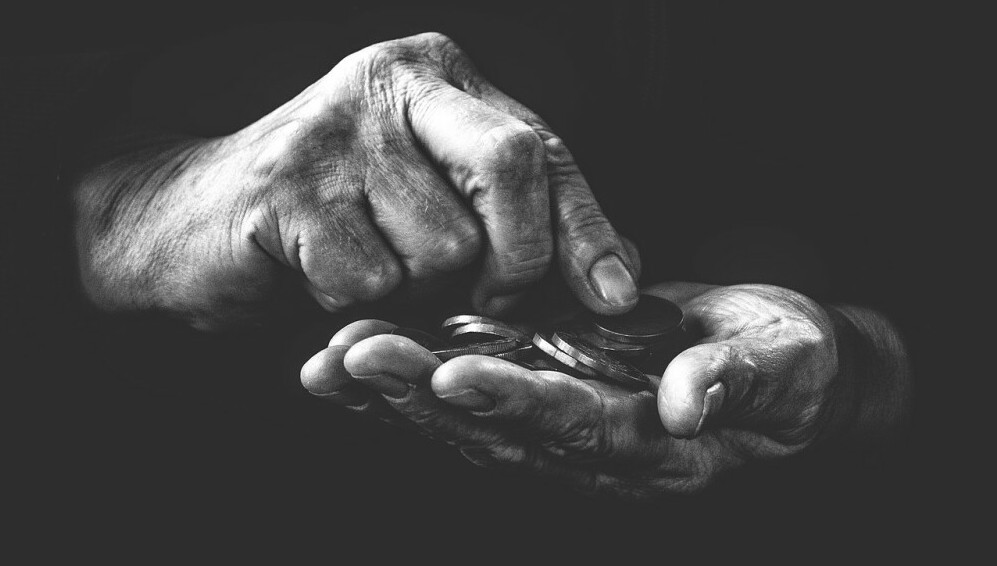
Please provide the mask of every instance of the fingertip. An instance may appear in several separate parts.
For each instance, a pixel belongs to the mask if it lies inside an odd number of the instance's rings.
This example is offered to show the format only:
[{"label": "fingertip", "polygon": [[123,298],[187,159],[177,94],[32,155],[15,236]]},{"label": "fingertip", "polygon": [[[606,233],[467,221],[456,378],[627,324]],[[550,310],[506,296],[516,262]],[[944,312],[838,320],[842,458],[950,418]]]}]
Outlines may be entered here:
[{"label": "fingertip", "polygon": [[343,364],[343,359],[348,348],[344,346],[331,346],[320,351],[311,357],[302,367],[300,371],[300,380],[303,387],[310,393],[314,395],[324,395],[337,392],[348,383],[349,376]]},{"label": "fingertip", "polygon": [[693,348],[678,355],[668,366],[663,374],[658,393],[657,401],[659,416],[663,425],[671,435],[680,438],[691,438],[698,434],[703,418],[703,396],[705,389],[702,384],[712,367],[710,353]]},{"label": "fingertip", "polygon": [[658,403],[658,409],[660,420],[670,435],[679,438],[691,438],[698,435],[702,412],[701,405],[697,411],[697,401],[691,396],[664,395],[659,388]]}]

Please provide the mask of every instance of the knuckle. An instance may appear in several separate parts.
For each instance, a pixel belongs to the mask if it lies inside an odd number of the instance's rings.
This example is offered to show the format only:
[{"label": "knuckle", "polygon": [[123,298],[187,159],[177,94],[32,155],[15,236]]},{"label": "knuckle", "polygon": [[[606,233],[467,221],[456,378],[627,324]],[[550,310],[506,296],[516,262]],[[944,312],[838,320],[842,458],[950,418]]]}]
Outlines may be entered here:
[{"label": "knuckle", "polygon": [[429,31],[412,36],[408,39],[420,45],[424,45],[436,50],[442,51],[459,49],[455,41],[448,36],[440,32],[434,31]]},{"label": "knuckle", "polygon": [[793,325],[793,332],[802,354],[806,356],[813,366],[821,368],[833,367],[836,372],[837,360],[837,345],[833,333],[826,331],[813,321],[801,321]]},{"label": "knuckle", "polygon": [[800,342],[809,350],[816,352],[823,352],[831,350],[833,346],[833,334],[826,332],[819,325],[812,321],[801,321],[795,325],[795,331],[799,337]]},{"label": "knuckle", "polygon": [[358,52],[362,67],[366,67],[375,75],[396,76],[398,71],[416,66],[441,66],[445,69],[466,58],[463,51],[450,37],[439,32],[432,31],[378,43]]},{"label": "knuckle", "polygon": [[498,258],[498,263],[494,277],[506,285],[515,286],[530,284],[542,278],[550,266],[552,255],[549,245],[536,244],[531,246],[523,246],[518,249],[505,251]]},{"label": "knuckle", "polygon": [[556,228],[560,251],[565,257],[576,258],[583,261],[587,259],[601,256],[608,250],[618,249],[621,245],[617,232],[595,201],[590,199],[562,206],[556,212],[557,224]]},{"label": "knuckle", "polygon": [[577,237],[582,235],[615,233],[611,224],[596,201],[586,195],[585,198],[566,199],[560,203],[556,211],[557,216],[561,221],[559,225],[559,230],[569,237]]},{"label": "knuckle", "polygon": [[539,136],[534,130],[524,123],[507,123],[490,128],[482,134],[479,145],[482,151],[484,169],[502,174],[507,174],[526,170],[530,173],[539,171],[544,167],[545,151],[543,143]]},{"label": "knuckle", "polygon": [[578,167],[571,153],[568,149],[563,139],[553,134],[540,132],[540,135],[543,139],[547,162],[548,167],[556,174],[575,174],[579,172]]},{"label": "knuckle", "polygon": [[399,63],[403,63],[412,59],[415,52],[414,46],[410,42],[405,39],[399,39],[382,42],[372,45],[360,53],[366,54],[365,61],[375,69],[389,68]]},{"label": "knuckle", "polygon": [[447,35],[439,32],[431,31],[412,37],[428,54],[431,59],[439,64],[444,73],[449,76],[467,74],[455,71],[468,68],[469,64],[467,56],[457,43]]},{"label": "knuckle", "polygon": [[377,95],[393,89],[389,85],[405,84],[405,78],[411,74],[412,70],[425,60],[424,53],[417,44],[406,38],[378,43],[358,52],[348,66],[357,73],[357,83],[367,90],[366,97],[375,100],[381,98]]}]

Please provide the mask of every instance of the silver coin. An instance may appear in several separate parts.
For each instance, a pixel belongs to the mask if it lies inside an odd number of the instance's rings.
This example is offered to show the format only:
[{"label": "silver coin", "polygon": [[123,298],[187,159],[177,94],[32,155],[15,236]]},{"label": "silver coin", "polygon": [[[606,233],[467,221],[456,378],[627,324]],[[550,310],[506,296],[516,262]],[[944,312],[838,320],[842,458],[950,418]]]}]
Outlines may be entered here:
[{"label": "silver coin", "polygon": [[596,371],[561,350],[556,346],[546,337],[540,333],[536,333],[533,338],[532,343],[542,352],[568,370],[559,368],[557,371],[561,371],[570,375],[579,375],[590,378],[598,378]]},{"label": "silver coin", "polygon": [[450,330],[456,327],[467,324],[476,323],[491,324],[500,323],[497,320],[487,317],[476,315],[464,314],[450,317],[444,320],[440,327],[444,330]]},{"label": "silver coin", "polygon": [[481,340],[492,340],[498,338],[513,338],[523,344],[529,344],[531,341],[531,336],[510,325],[495,321],[497,322],[489,323],[478,322],[468,323],[455,327],[451,330],[450,337],[453,340],[470,340],[474,341]]},{"label": "silver coin", "polygon": [[643,371],[624,361],[613,357],[592,346],[575,334],[567,332],[555,332],[552,337],[553,344],[558,348],[591,369],[611,380],[627,385],[643,387],[649,385],[649,380]]},{"label": "silver coin", "polygon": [[462,346],[433,350],[433,354],[442,361],[446,361],[462,355],[483,355],[492,356],[513,350],[521,345],[515,339],[505,338],[486,342],[478,343]]},{"label": "silver coin", "polygon": [[516,362],[528,361],[536,356],[536,348],[531,344],[522,345],[512,350],[492,355],[494,357]]},{"label": "silver coin", "polygon": [[636,306],[630,311],[621,315],[611,316],[597,316],[593,318],[592,330],[611,340],[627,343],[650,344],[660,340],[681,329],[683,318],[682,310],[672,302],[658,297],[642,294]]},{"label": "silver coin", "polygon": [[582,330],[575,333],[589,344],[601,350],[623,358],[632,359],[641,358],[647,355],[651,350],[650,345],[628,343],[611,340],[593,331],[586,330]]}]

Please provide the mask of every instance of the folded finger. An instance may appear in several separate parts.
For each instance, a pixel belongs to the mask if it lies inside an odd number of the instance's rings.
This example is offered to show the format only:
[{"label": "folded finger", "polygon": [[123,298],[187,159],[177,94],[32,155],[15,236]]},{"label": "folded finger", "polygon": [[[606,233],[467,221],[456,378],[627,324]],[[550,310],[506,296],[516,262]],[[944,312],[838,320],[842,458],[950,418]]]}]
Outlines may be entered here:
[{"label": "folded finger", "polygon": [[404,424],[383,400],[368,388],[354,381],[343,365],[343,360],[349,347],[342,345],[334,345],[326,348],[318,352],[303,365],[300,374],[302,386],[313,396],[342,407],[398,425]]},{"label": "folded finger", "polygon": [[441,79],[435,81],[427,80],[423,95],[411,101],[408,108],[408,118],[414,135],[478,216],[484,232],[482,275],[471,294],[476,309],[489,314],[497,314],[506,309],[523,290],[540,280],[548,270],[553,251],[544,143],[529,125],[487,104]]},{"label": "folded finger", "polygon": [[478,223],[471,211],[449,184],[415,147],[410,145],[397,148],[397,153],[382,157],[380,166],[371,171],[368,196],[371,206],[371,217],[405,267],[407,277],[416,281],[435,279],[444,274],[457,271],[476,259],[480,251],[482,238]]},{"label": "folded finger", "polygon": [[511,442],[505,431],[443,401],[435,395],[429,384],[432,374],[443,364],[433,354],[409,338],[395,335],[380,335],[363,340],[352,347],[344,360],[344,365],[354,379],[380,394],[385,402],[396,412],[434,437],[463,446],[496,446]]},{"label": "folded finger", "polygon": [[432,378],[433,391],[444,401],[471,411],[485,420],[512,427],[525,437],[556,455],[581,460],[648,458],[658,458],[667,453],[670,446],[654,410],[654,396],[648,392],[636,393],[615,391],[594,387],[586,382],[558,372],[544,371],[533,372],[507,361],[483,357],[469,356],[452,360],[440,368]]}]

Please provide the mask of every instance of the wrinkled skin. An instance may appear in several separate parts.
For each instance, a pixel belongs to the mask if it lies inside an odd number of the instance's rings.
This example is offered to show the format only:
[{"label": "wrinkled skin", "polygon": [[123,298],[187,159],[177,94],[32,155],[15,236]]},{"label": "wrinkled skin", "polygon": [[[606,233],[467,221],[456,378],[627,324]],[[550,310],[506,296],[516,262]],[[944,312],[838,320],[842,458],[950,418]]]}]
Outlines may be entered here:
[{"label": "wrinkled skin", "polygon": [[[581,380],[553,371],[530,371],[503,360],[481,356],[463,356],[441,364],[431,353],[402,336],[386,335],[395,325],[384,321],[362,320],[347,326],[301,368],[305,389],[334,403],[396,423],[416,427],[437,438],[457,445],[470,460],[481,465],[511,467],[555,479],[584,492],[626,498],[700,491],[722,473],[751,461],[790,455],[842,427],[851,399],[840,394],[837,347],[830,317],[819,305],[795,291],[767,285],[716,286],[673,282],[645,290],[678,303],[684,311],[688,327],[703,338],[673,359],[651,391],[632,392],[604,382]],[[707,416],[699,431],[705,390],[720,380],[728,390],[718,410]]]},{"label": "wrinkled skin", "polygon": [[90,169],[76,187],[77,227],[81,272],[89,297],[106,310],[159,310],[181,317],[200,329],[224,328],[257,318],[282,275],[296,274],[319,304],[331,312],[381,298],[398,289],[413,291],[444,288],[446,279],[471,268],[471,302],[480,313],[499,314],[556,265],[577,298],[591,310],[609,314],[627,311],[637,301],[636,263],[594,199],[569,150],[538,116],[481,78],[460,48],[443,35],[428,33],[373,45],[345,58],[326,75],[284,105],[237,133],[216,139],[146,140],[131,151]]}]

